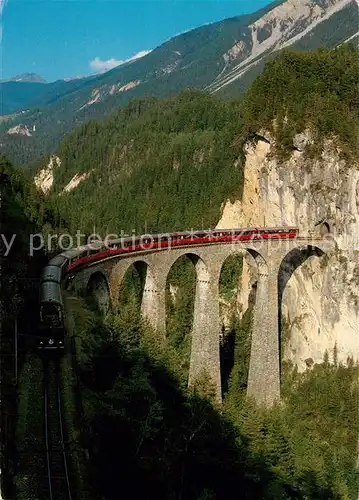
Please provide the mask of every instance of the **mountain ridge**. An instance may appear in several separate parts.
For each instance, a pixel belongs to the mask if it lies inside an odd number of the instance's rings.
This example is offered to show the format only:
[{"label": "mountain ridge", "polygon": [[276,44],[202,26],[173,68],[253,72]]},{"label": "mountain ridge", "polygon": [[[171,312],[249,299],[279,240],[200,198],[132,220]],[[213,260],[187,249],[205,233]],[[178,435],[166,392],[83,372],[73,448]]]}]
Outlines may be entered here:
[{"label": "mountain ridge", "polygon": [[47,83],[45,79],[42,76],[35,73],[31,73],[27,72],[28,73],[23,73],[15,76],[9,79],[0,80],[0,83],[13,82],[18,82],[39,83]]}]

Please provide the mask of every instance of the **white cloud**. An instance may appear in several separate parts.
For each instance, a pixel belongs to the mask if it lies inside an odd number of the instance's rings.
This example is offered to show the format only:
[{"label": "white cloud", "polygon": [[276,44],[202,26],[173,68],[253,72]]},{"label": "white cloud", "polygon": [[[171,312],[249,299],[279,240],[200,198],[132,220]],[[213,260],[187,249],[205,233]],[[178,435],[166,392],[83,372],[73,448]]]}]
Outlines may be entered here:
[{"label": "white cloud", "polygon": [[91,61],[89,63],[91,70],[97,73],[105,72],[121,64],[125,61],[117,60],[113,58],[106,60],[102,60],[98,57],[97,57]]},{"label": "white cloud", "polygon": [[8,0],[0,0],[0,16],[2,16],[4,8],[6,5]]},{"label": "white cloud", "polygon": [[114,58],[111,58],[107,60],[102,60],[98,57],[90,61],[89,65],[92,71],[96,73],[102,73],[110,70],[118,66],[123,64],[143,57],[152,51],[150,50],[143,50],[128,59],[124,60],[118,60]]}]

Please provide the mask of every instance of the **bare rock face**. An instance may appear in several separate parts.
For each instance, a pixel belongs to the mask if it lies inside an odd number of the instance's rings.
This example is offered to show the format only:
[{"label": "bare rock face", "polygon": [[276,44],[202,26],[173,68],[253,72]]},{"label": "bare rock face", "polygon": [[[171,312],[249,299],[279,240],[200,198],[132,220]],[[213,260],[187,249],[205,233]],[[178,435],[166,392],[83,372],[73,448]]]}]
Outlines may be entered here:
[{"label": "bare rock face", "polygon": [[54,180],[54,169],[61,166],[61,161],[59,157],[55,155],[51,155],[48,165],[39,171],[34,178],[34,182],[37,188],[45,194],[49,194],[52,189]]},{"label": "bare rock face", "polygon": [[[10,128],[7,130],[7,134],[12,135],[20,135],[30,137],[32,134],[28,127],[25,125],[20,124]],[[35,124],[33,127],[33,131],[35,131]]]},{"label": "bare rock face", "polygon": [[62,194],[68,192],[70,192],[77,188],[79,184],[85,180],[87,180],[93,171],[93,168],[92,170],[86,173],[80,174],[78,173],[74,175],[70,181],[64,188],[62,192]]},{"label": "bare rock face", "polygon": [[[304,236],[309,233],[322,234],[329,231],[336,241],[336,249],[331,256],[312,256],[287,276],[288,280],[283,290],[282,315],[286,324],[285,358],[298,366],[299,371],[304,371],[308,365],[308,359],[315,363],[321,363],[326,349],[331,356],[336,343],[338,351],[338,360],[346,363],[348,357],[359,358],[359,164],[341,159],[339,150],[333,141],[327,140],[322,155],[315,160],[307,160],[302,152],[310,140],[310,134],[306,132],[295,137],[294,144],[295,149],[289,160],[281,162],[271,155],[273,145],[261,139],[254,145],[247,145],[246,154],[244,188],[242,200],[232,203],[228,200],[224,205],[221,219],[216,227],[267,227],[295,225]],[[248,308],[248,299],[256,274],[253,262],[249,256],[245,263],[238,299],[238,309],[241,315]]]},{"label": "bare rock face", "polygon": [[293,147],[297,150],[301,152],[303,152],[310,143],[312,143],[312,139],[309,131],[301,133],[297,134],[296,134],[293,140]]}]

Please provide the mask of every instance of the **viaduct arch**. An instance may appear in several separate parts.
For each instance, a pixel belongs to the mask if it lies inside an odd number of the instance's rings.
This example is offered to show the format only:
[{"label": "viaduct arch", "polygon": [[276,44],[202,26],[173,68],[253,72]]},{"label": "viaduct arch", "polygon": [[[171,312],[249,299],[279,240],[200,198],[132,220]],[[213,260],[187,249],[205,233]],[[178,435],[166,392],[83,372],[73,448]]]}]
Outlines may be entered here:
[{"label": "viaduct arch", "polygon": [[109,288],[108,282],[106,276],[101,271],[97,271],[91,275],[88,281],[86,288],[86,296],[90,296],[95,303],[96,306],[103,315],[107,314],[111,306]]},{"label": "viaduct arch", "polygon": [[173,248],[157,250],[145,250],[139,255],[131,255],[114,258],[93,264],[77,272],[73,282],[73,288],[80,293],[84,293],[91,281],[97,285],[97,289],[105,290],[99,284],[100,275],[106,279],[108,295],[108,304],[117,308],[120,287],[126,272],[133,265],[142,271],[143,287],[141,312],[164,342],[166,337],[166,316],[165,293],[168,275],[175,262],[184,255],[188,256],[193,262],[196,272],[196,286],[189,377],[188,384],[193,387],[205,372],[214,388],[217,401],[221,401],[220,341],[219,284],[220,274],[224,263],[233,253],[251,254],[257,266],[258,272],[256,299],[254,311],[247,394],[263,406],[270,406],[280,399],[280,357],[279,318],[284,287],[295,268],[299,266],[311,255],[321,256],[333,249],[334,241],[331,237],[313,239],[308,237],[291,240],[281,240],[222,243],[210,245],[193,245],[189,248]]}]

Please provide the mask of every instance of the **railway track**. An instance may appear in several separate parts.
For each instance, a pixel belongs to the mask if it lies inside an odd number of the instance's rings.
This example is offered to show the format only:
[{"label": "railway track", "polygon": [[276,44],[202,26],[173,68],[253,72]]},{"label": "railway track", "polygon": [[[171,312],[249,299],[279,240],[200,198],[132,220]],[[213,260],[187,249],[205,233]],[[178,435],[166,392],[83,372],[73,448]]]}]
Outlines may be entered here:
[{"label": "railway track", "polygon": [[43,498],[47,500],[72,500],[68,466],[66,453],[64,427],[63,421],[59,363],[57,360],[54,361],[44,360],[44,378],[43,382],[44,406],[44,424],[45,446],[45,478],[43,486]]}]

